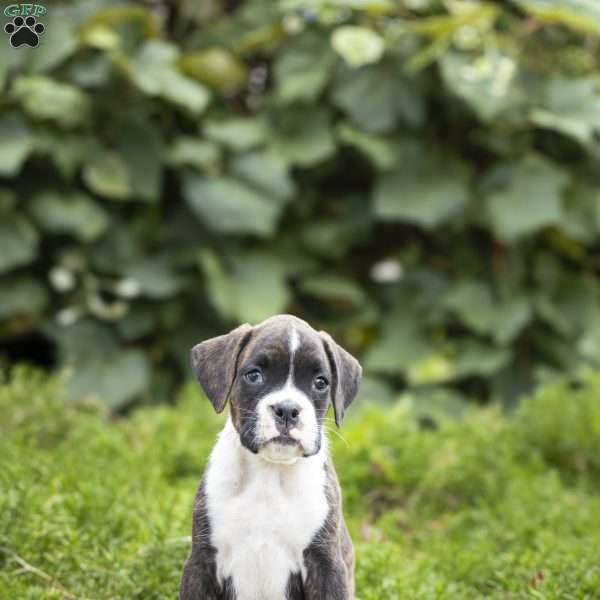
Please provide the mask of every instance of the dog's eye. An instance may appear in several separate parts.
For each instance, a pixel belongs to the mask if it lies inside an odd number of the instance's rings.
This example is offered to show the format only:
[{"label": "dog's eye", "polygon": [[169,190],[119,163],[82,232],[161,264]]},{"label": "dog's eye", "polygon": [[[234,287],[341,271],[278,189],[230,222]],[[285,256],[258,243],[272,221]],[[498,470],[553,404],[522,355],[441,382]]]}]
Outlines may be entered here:
[{"label": "dog's eye", "polygon": [[329,383],[325,377],[321,376],[317,376],[314,381],[314,385],[317,390],[320,391],[324,391],[329,385]]},{"label": "dog's eye", "polygon": [[258,384],[263,382],[263,376],[261,372],[257,369],[252,369],[254,370],[249,371],[244,374],[244,378],[250,383],[254,384]]}]

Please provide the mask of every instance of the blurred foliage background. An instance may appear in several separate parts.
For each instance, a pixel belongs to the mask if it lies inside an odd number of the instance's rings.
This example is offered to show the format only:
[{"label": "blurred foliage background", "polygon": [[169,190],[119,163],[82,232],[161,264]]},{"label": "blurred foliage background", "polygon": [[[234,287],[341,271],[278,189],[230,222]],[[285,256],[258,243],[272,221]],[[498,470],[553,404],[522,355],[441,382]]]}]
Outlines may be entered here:
[{"label": "blurred foliage background", "polygon": [[241,0],[190,2],[81,2],[48,4],[40,47],[12,49],[5,38],[0,45],[0,334],[4,361],[26,360],[71,368],[70,394],[95,394],[119,410],[139,400],[166,401],[187,372],[189,347],[199,340],[279,312],[291,312],[326,330],[363,360],[366,394],[385,401],[402,390],[457,411],[463,399],[512,401],[523,391],[558,374],[575,374],[584,365],[600,366],[600,95],[599,91],[600,7],[594,0],[516,0],[500,2],[461,0]]}]

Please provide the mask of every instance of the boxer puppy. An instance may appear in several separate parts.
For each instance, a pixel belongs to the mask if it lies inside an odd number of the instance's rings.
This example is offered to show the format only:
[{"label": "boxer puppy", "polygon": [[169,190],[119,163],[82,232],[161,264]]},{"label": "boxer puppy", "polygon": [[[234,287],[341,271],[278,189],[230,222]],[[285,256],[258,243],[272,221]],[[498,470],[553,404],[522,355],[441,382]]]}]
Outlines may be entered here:
[{"label": "boxer puppy", "polygon": [[314,331],[305,321],[289,315],[278,315],[256,326],[242,325],[229,333],[200,343],[192,349],[193,369],[206,395],[219,414],[229,401],[230,415],[214,447],[196,497],[193,518],[192,550],[183,570],[179,600],[354,600],[354,556],[352,543],[343,517],[339,484],[329,453],[323,424],[328,406],[333,405],[336,425],[340,426],[346,409],[357,393],[362,371],[357,360],[333,341],[327,333]]}]

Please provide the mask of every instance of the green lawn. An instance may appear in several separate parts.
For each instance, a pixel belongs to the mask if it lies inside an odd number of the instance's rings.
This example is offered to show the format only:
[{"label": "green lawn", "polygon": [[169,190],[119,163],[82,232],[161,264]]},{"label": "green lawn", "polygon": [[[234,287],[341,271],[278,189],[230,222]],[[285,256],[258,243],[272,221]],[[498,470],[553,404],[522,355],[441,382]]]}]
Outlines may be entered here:
[{"label": "green lawn", "polygon": [[[358,552],[357,576],[358,596],[361,600],[400,598],[404,599],[537,598],[568,600],[600,597],[600,376],[591,374],[577,390],[559,385],[523,402],[522,408],[508,418],[495,409],[472,411],[460,422],[442,421],[437,429],[419,429],[403,403],[390,410],[366,407],[355,412],[342,431],[345,441],[333,437],[332,444],[345,495],[345,509]],[[0,390],[0,599],[9,600],[48,598],[130,599],[175,598],[183,561],[188,551],[192,500],[205,460],[225,417],[214,415],[194,385],[184,390],[176,407],[146,408],[123,420],[110,419],[97,405],[66,406],[61,381],[20,370]]]}]

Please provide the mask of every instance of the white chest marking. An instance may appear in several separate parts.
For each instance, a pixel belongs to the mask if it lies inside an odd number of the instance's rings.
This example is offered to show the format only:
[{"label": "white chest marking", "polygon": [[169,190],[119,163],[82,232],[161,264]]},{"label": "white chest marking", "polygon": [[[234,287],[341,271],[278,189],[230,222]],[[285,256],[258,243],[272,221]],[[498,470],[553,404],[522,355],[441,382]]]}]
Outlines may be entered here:
[{"label": "white chest marking", "polygon": [[304,577],[303,551],[324,523],[328,512],[325,490],[326,479],[324,466],[327,453],[325,437],[320,451],[316,455],[301,459],[292,465],[272,464],[242,447],[232,423],[228,420],[211,455],[206,478],[207,507],[211,530],[211,542],[216,549],[217,576],[222,581],[231,576],[239,600],[283,600],[290,573],[300,572]]}]

